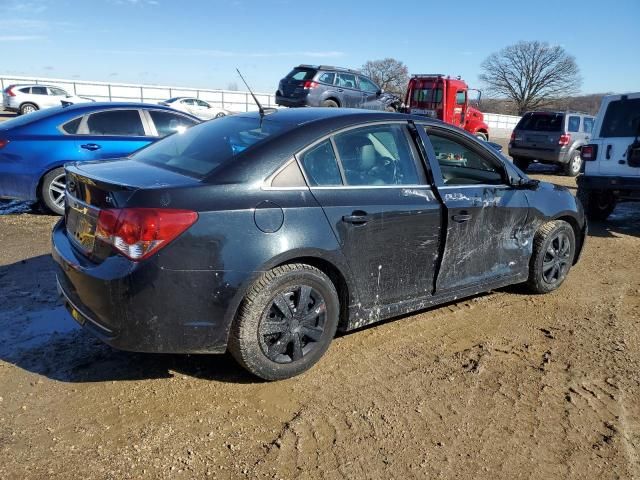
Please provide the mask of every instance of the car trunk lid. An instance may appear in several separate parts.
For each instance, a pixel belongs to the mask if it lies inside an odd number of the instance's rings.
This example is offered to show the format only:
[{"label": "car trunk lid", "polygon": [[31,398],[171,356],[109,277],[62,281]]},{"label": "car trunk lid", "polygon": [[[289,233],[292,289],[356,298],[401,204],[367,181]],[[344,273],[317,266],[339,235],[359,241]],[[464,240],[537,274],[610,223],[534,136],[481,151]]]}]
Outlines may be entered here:
[{"label": "car trunk lid", "polygon": [[543,150],[554,150],[559,146],[561,137],[563,133],[564,117],[564,113],[542,112],[532,112],[524,115],[514,130],[514,136],[513,143],[515,147]]},{"label": "car trunk lid", "polygon": [[280,90],[284,96],[294,96],[303,92],[305,82],[312,80],[316,73],[316,69],[306,68],[294,68],[280,83]]}]

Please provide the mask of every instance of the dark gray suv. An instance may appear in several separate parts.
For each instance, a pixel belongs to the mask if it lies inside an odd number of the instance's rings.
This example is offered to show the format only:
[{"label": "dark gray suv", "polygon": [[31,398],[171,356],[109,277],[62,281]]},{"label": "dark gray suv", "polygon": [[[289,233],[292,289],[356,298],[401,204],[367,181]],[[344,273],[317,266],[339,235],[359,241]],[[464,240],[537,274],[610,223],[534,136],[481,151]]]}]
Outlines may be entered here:
[{"label": "dark gray suv", "polygon": [[543,163],[560,165],[566,175],[575,176],[580,172],[582,166],[581,149],[589,141],[594,122],[594,117],[583,113],[575,112],[527,112],[520,120],[512,134],[508,150],[516,166],[525,171],[534,160]]},{"label": "dark gray suv", "polygon": [[361,108],[375,110],[398,111],[402,105],[402,101],[397,97],[384,91],[368,77],[355,70],[322,65],[318,66],[306,65],[297,66],[284,78],[279,82],[279,86],[276,92],[276,105],[288,107],[332,107]]}]

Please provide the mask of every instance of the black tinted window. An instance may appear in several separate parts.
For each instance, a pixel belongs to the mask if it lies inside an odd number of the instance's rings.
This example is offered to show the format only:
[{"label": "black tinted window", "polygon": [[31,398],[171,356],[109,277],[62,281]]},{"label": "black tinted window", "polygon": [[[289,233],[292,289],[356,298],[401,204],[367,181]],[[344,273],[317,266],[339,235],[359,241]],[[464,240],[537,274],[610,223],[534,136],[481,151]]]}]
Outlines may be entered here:
[{"label": "black tinted window", "polygon": [[368,127],[352,130],[336,135],[335,140],[339,155],[344,171],[346,183],[352,185],[397,185],[416,184],[420,183],[414,158],[403,126],[397,124]]},{"label": "black tinted window", "polygon": [[289,73],[286,78],[290,80],[296,80],[301,81],[308,80],[312,79],[316,72],[316,70],[310,69],[304,69],[296,68]]},{"label": "black tinted window", "polygon": [[138,110],[113,110],[93,114],[89,116],[87,123],[89,134],[96,135],[133,136],[144,136],[145,132]]},{"label": "black tinted window", "polygon": [[217,120],[196,125],[182,133],[169,136],[151,145],[135,154],[132,158],[142,162],[151,164],[192,176],[200,178],[208,175],[221,166],[229,162],[253,146],[294,127],[296,125],[269,120],[268,117],[262,120],[256,115],[251,117],[235,116],[228,116]]},{"label": "black tinted window", "polygon": [[564,114],[546,113],[526,113],[517,125],[516,129],[523,130],[550,132],[558,132],[562,130]]},{"label": "black tinted window", "polygon": [[571,132],[579,132],[580,128],[580,117],[578,116],[570,116],[568,120],[568,131]]},{"label": "black tinted window", "polygon": [[20,92],[27,94],[29,94],[31,89],[30,87],[27,87],[19,89]]},{"label": "black tinted window", "polygon": [[300,158],[308,179],[311,186],[328,186],[341,185],[342,181],[335,154],[330,141],[326,140],[307,151]]},{"label": "black tinted window", "polygon": [[79,117],[63,125],[62,129],[67,133],[72,134],[76,134],[81,121],[82,117]]},{"label": "black tinted window", "polygon": [[154,123],[160,138],[173,133],[183,131],[197,123],[198,122],[180,115],[174,114],[170,112],[152,110],[149,112]]},{"label": "black tinted window", "polygon": [[635,99],[617,100],[609,103],[602,125],[600,135],[602,137],[634,137],[640,133],[640,98]]},{"label": "black tinted window", "polygon": [[43,95],[47,95],[47,91],[46,87],[31,87],[31,93],[34,94]]}]

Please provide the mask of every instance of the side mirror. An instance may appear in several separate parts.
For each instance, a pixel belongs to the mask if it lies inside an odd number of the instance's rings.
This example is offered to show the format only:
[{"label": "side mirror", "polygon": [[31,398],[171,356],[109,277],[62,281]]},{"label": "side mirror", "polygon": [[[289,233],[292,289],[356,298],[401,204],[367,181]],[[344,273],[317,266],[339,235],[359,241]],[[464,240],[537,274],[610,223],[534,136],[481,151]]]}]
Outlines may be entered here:
[{"label": "side mirror", "polygon": [[539,180],[532,179],[523,177],[519,177],[515,178],[511,178],[511,186],[518,189],[535,189],[538,185],[540,183]]},{"label": "side mirror", "polygon": [[385,92],[384,91],[383,89],[378,89],[378,91],[376,93],[377,96],[383,95],[381,94]]}]

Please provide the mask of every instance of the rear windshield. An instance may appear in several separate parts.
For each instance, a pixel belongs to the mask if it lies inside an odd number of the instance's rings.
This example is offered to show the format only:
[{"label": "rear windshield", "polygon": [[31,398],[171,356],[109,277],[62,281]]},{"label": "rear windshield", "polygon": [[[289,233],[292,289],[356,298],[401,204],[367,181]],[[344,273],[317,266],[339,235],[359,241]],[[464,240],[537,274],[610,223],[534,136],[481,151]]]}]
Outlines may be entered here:
[{"label": "rear windshield", "polygon": [[560,113],[526,113],[522,118],[515,129],[532,131],[551,132],[561,132],[563,125],[564,114]]},{"label": "rear windshield", "polygon": [[261,121],[258,115],[250,117],[230,116],[200,124],[172,135],[145,148],[132,155],[134,160],[149,164],[198,178],[202,178],[210,174],[219,167],[232,161],[241,153],[262,142],[294,127],[296,125],[269,120],[267,117]]},{"label": "rear windshield", "polygon": [[311,80],[314,76],[317,70],[313,69],[299,68],[295,68],[287,75],[286,79],[293,80],[302,81]]},{"label": "rear windshield", "polygon": [[635,99],[617,100],[609,103],[601,128],[600,137],[634,137],[640,135],[640,98]]},{"label": "rear windshield", "polygon": [[417,88],[413,90],[412,101],[418,103],[441,103],[443,96],[443,90],[440,88]]}]

